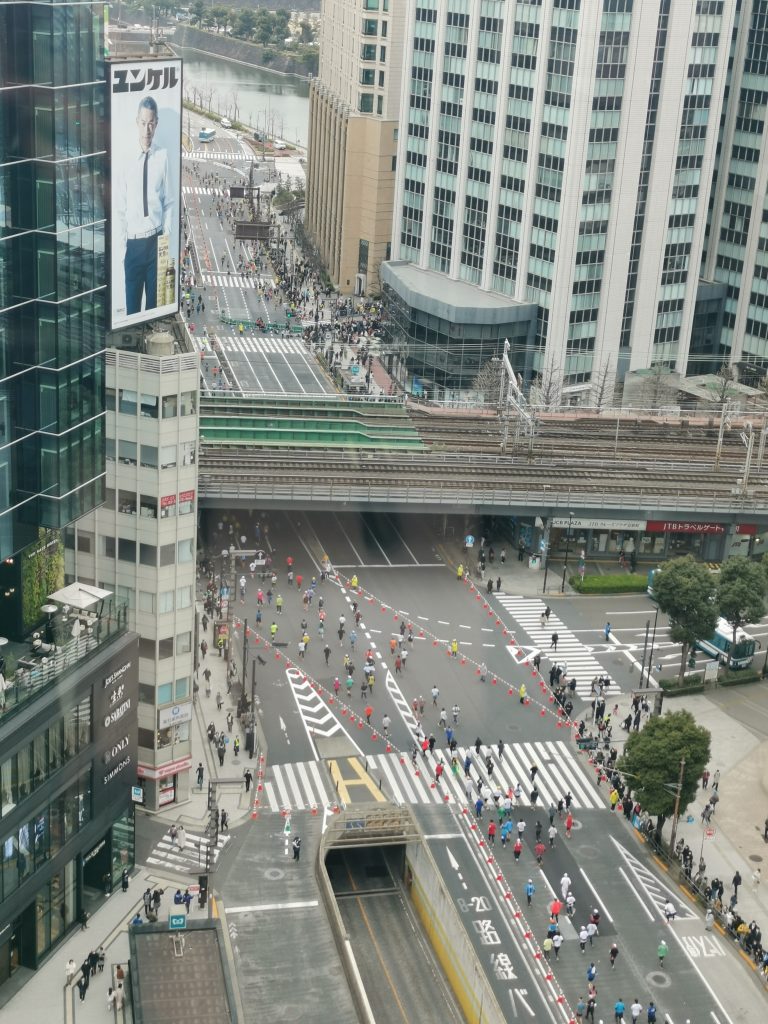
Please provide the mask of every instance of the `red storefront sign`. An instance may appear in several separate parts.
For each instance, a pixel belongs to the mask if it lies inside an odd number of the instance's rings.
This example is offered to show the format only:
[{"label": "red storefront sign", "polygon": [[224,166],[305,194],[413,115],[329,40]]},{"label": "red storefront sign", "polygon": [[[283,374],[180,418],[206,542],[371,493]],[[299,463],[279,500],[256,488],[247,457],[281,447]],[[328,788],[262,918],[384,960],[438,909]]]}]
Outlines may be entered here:
[{"label": "red storefront sign", "polygon": [[188,490],[179,493],[179,502],[181,503],[189,501],[194,501],[195,494],[195,490]]},{"label": "red storefront sign", "polygon": [[673,533],[696,534],[724,534],[727,528],[721,524],[713,523],[681,522],[658,521],[648,520],[646,527],[646,532],[653,533]]},{"label": "red storefront sign", "polygon": [[160,504],[162,508],[173,506],[176,504],[176,495],[170,495],[161,497]]},{"label": "red storefront sign", "polygon": [[[676,522],[648,520],[645,528],[647,533],[671,533],[694,534],[725,534],[728,528],[722,524],[712,523]],[[743,524],[736,525],[736,535],[756,535],[758,531],[755,524]]]},{"label": "red storefront sign", "polygon": [[137,767],[137,775],[141,778],[147,778],[156,780],[168,777],[172,775],[177,774],[191,767],[191,756],[189,755],[180,759],[156,767],[139,763]]}]

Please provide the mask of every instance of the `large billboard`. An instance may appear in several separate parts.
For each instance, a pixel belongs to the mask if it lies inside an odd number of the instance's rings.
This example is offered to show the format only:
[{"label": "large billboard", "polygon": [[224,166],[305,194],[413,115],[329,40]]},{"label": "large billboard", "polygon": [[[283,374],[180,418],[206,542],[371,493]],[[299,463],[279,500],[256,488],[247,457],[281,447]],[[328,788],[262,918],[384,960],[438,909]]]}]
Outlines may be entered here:
[{"label": "large billboard", "polygon": [[182,78],[181,60],[152,60],[109,63],[111,163],[111,235],[110,258],[111,290],[111,326],[114,330],[171,314],[178,310],[179,284]]}]

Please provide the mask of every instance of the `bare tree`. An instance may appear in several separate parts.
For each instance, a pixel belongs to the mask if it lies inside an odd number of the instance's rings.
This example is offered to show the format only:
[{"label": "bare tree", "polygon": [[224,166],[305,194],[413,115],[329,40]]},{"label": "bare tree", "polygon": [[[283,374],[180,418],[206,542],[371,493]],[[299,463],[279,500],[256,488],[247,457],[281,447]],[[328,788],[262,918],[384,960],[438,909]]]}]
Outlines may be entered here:
[{"label": "bare tree", "polygon": [[717,405],[724,405],[728,398],[735,394],[737,390],[731,386],[736,381],[736,376],[733,369],[730,365],[723,363],[708,388],[713,398]]},{"label": "bare tree", "polygon": [[612,404],[614,396],[615,376],[612,370],[612,363],[610,357],[605,364],[592,374],[592,402],[595,408],[601,409]]},{"label": "bare tree", "polygon": [[537,376],[531,385],[530,394],[530,405],[547,410],[557,407],[561,401],[563,380],[561,368],[555,366],[553,359]]},{"label": "bare tree", "polygon": [[500,399],[503,370],[501,360],[497,357],[493,357],[481,366],[472,384],[473,389],[483,394],[483,401],[486,406],[498,407]]}]

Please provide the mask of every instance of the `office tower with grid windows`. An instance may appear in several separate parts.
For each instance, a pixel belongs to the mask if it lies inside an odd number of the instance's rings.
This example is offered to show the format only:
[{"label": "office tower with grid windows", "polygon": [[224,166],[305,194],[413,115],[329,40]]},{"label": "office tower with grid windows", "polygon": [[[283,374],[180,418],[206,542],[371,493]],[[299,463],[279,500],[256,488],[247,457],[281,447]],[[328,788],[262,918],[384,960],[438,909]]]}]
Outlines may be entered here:
[{"label": "office tower with grid windows", "polygon": [[512,364],[523,378],[570,402],[610,391],[632,371],[657,366],[690,373],[693,353],[711,362],[718,337],[693,345],[700,297],[716,309],[724,288],[711,280],[705,289],[699,278],[733,46],[749,46],[744,7],[755,5],[703,0],[409,0],[391,262],[382,267],[382,281],[391,314],[389,345],[406,353],[411,382],[446,392],[469,387],[482,364],[509,338]]},{"label": "office tower with grid windows", "polygon": [[306,212],[306,230],[333,283],[344,293],[375,294],[379,289],[379,266],[390,254],[400,94],[404,46],[403,34],[405,7],[403,0],[323,0],[320,27],[320,64],[318,77],[311,83]]},{"label": "office tower with grid windows", "polygon": [[720,165],[711,205],[711,215],[702,267],[703,280],[715,283],[721,290],[709,313],[708,323],[702,322],[701,334],[693,333],[692,360],[714,371],[725,361],[733,364],[741,381],[754,386],[768,373],[768,134],[765,127],[768,114],[768,0],[742,0],[738,28],[734,38],[727,111],[721,138]]}]

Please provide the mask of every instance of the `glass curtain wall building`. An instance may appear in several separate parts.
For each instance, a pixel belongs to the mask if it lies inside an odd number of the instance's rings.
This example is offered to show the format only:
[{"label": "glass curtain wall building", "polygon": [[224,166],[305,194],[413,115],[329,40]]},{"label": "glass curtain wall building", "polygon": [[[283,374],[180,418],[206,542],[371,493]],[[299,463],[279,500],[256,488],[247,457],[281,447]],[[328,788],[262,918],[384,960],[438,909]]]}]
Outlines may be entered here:
[{"label": "glass curtain wall building", "polygon": [[[474,289],[478,324],[483,322],[482,311],[502,297],[512,306],[528,306],[535,318],[532,343],[523,331],[512,341],[512,364],[528,383],[538,378],[572,399],[623,379],[628,371],[656,365],[686,373],[692,332],[733,37],[739,23],[740,3],[694,0],[411,0],[395,200],[393,260],[382,273],[389,299],[407,300],[415,324],[441,278]],[[402,260],[425,273],[421,301],[399,265]]]},{"label": "glass curtain wall building", "polygon": [[109,594],[93,611],[50,596],[60,588],[61,529],[103,502],[105,469],[104,353],[107,303],[104,196],[106,190],[104,4],[0,2],[0,553],[3,587],[0,596],[0,891],[0,987],[9,982],[0,1001],[43,960],[80,917],[103,901],[134,859],[130,783],[135,780],[138,688],[138,637],[127,630],[125,616]]},{"label": "glass curtain wall building", "polygon": [[41,526],[61,527],[104,500],[104,412],[103,361],[106,297],[104,193],[105,189],[105,107],[103,5],[0,2],[0,557],[7,558],[35,539]]}]

